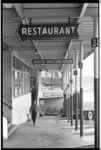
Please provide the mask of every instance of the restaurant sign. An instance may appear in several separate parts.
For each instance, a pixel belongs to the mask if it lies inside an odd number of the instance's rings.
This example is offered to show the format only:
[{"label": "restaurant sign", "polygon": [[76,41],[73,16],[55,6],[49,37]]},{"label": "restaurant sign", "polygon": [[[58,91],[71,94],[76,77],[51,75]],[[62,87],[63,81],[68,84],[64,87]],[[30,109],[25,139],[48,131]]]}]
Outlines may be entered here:
[{"label": "restaurant sign", "polygon": [[78,32],[77,31],[78,23],[70,23],[70,22],[66,24],[20,24],[18,27],[16,33],[17,31],[17,35],[18,33],[22,41],[29,40],[38,40],[51,39],[64,37],[65,38],[79,38]]},{"label": "restaurant sign", "polygon": [[33,59],[32,62],[34,64],[73,64],[73,59]]}]

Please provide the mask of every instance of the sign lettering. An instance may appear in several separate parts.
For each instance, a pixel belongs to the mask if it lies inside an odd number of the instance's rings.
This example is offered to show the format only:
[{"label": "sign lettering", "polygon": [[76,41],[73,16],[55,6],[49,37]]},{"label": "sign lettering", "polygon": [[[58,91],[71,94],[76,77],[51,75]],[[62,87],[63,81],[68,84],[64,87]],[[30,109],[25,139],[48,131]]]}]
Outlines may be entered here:
[{"label": "sign lettering", "polygon": [[94,38],[92,39],[91,40],[91,47],[93,47],[93,48],[98,46],[98,38]]},{"label": "sign lettering", "polygon": [[67,38],[65,37],[70,38],[79,38],[78,32],[77,31],[78,23],[69,23],[65,24],[45,24],[39,25],[35,24],[37,25],[33,24],[20,24],[18,27],[16,32],[18,33],[22,41],[29,40],[41,40],[48,39],[52,38],[52,39],[56,38],[60,38],[62,37]]},{"label": "sign lettering", "polygon": [[73,64],[73,59],[33,59],[32,62],[34,64]]}]

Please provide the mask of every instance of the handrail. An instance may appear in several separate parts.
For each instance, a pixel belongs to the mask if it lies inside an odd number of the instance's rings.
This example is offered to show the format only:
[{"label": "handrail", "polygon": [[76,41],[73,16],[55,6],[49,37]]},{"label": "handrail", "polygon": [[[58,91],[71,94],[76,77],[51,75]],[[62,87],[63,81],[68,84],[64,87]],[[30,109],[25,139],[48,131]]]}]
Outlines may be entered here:
[{"label": "handrail", "polygon": [[2,103],[10,108],[8,109],[13,109],[11,106],[4,102]]}]

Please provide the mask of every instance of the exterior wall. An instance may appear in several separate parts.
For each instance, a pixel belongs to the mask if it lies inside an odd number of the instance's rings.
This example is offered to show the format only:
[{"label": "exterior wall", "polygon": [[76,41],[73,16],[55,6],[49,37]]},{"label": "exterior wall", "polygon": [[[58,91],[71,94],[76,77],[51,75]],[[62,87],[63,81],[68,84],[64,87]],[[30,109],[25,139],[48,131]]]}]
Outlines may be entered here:
[{"label": "exterior wall", "polygon": [[12,99],[12,107],[14,108],[12,112],[12,124],[20,124],[26,122],[28,118],[27,119],[27,114],[29,114],[29,110],[31,105],[31,93],[30,93],[23,95]]},{"label": "exterior wall", "polygon": [[[12,106],[12,51],[8,50],[9,51],[3,51],[3,60],[2,58],[3,64],[3,75],[2,73],[3,81],[3,102],[7,103],[8,105]],[[8,107],[7,106],[3,104],[3,108],[4,116],[6,117],[8,121],[11,121],[12,119],[12,109],[8,109],[10,108]]]},{"label": "exterior wall", "polygon": [[[3,51],[3,60],[2,58],[3,62],[3,102],[7,103],[8,105],[12,106],[13,109],[8,109],[10,108],[5,105],[3,105],[3,112],[5,113],[4,115],[7,119],[7,120],[12,122],[12,124],[20,124],[26,121],[27,121],[27,114],[29,113],[29,109],[31,105],[31,93],[30,93],[20,96],[12,98],[12,57],[13,55],[17,57],[18,59],[19,57],[19,56],[17,52],[16,51],[12,51],[8,50],[9,51]],[[31,70],[30,74],[32,75],[30,76],[37,77],[36,70],[29,69]],[[21,60],[24,62],[24,60],[20,59]]]},{"label": "exterior wall", "polygon": [[[44,110],[46,113],[47,108],[52,108],[50,109],[56,108],[59,112],[62,107],[63,109],[63,98],[47,98],[49,99],[45,99],[44,102]],[[43,99],[40,99],[40,104],[42,100],[43,103]]]},{"label": "exterior wall", "polygon": [[63,98],[54,98],[53,100],[51,99],[44,100],[45,106],[45,108],[50,107],[55,107],[59,108],[59,109],[63,107]]}]

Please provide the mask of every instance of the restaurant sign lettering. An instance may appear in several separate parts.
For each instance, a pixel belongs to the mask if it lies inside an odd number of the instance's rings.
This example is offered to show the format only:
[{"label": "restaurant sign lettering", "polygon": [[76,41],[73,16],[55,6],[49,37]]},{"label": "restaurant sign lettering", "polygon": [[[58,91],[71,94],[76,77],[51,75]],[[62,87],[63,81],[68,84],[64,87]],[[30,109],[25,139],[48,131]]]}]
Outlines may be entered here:
[{"label": "restaurant sign lettering", "polygon": [[70,23],[70,22],[66,24],[20,24],[18,27],[16,32],[18,33],[22,41],[29,40],[41,40],[52,39],[56,38],[57,39],[62,37],[67,38],[79,38],[78,32],[77,31],[78,23]]}]

